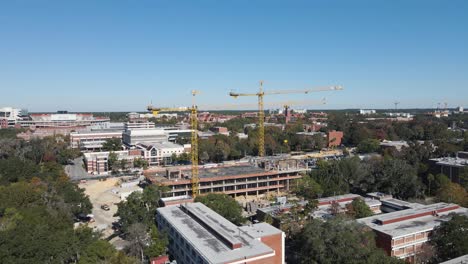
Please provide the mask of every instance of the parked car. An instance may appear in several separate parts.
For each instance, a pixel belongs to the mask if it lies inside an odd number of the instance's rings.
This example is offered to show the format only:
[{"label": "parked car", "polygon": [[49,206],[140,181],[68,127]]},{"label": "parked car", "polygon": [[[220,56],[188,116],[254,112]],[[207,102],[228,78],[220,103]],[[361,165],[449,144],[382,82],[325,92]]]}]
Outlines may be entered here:
[{"label": "parked car", "polygon": [[102,206],[101,204],[101,209],[106,210],[104,211],[109,211],[110,209],[110,208],[107,204],[103,204]]}]

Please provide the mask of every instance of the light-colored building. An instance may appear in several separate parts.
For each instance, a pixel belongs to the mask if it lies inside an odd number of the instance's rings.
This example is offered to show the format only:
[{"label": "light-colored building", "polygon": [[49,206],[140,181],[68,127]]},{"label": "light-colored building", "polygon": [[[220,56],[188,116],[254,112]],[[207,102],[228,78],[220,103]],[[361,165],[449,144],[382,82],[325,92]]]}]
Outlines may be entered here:
[{"label": "light-colored building", "polygon": [[138,143],[134,146],[138,149],[141,150],[143,154],[143,158],[148,161],[149,165],[152,166],[166,165],[172,162],[171,158],[173,154],[179,156],[187,151],[186,150],[183,145],[175,144],[167,141],[165,142],[159,142],[148,144],[142,143]]},{"label": "light-colored building", "polygon": [[430,236],[433,229],[441,224],[442,222],[450,220],[452,213],[459,214],[468,215],[468,209],[459,206],[455,204],[439,203],[428,205],[421,205],[416,208],[412,208],[369,217],[356,220],[362,224],[366,225],[372,229],[376,235],[376,242],[377,246],[385,250],[389,256],[393,256],[398,258],[407,260],[409,262],[414,262],[415,255],[420,251],[424,243],[430,240]]},{"label": "light-colored building", "polygon": [[146,144],[151,144],[155,142],[163,142],[168,141],[169,137],[168,133],[162,129],[128,129],[123,132],[122,139],[123,143],[127,146],[130,147],[134,146],[139,143]]},{"label": "light-colored building", "polygon": [[0,108],[0,128],[14,127],[18,122],[18,121],[22,120],[22,115],[23,110],[11,107],[2,107],[4,108]]},{"label": "light-colored building", "polygon": [[409,147],[408,143],[405,141],[396,141],[382,140],[384,141],[380,142],[380,146],[383,148],[394,148],[395,150],[400,151],[405,147]]},{"label": "light-colored building", "polygon": [[[84,153],[84,161],[86,168],[88,174],[99,175],[106,175],[110,173],[111,169],[109,166],[109,158],[110,152],[92,152],[88,153]],[[117,161],[125,160],[129,168],[133,167],[133,161],[137,158],[141,157],[141,150],[126,150],[122,151],[118,151],[112,152],[117,155]]]},{"label": "light-colored building", "polygon": [[369,115],[376,114],[376,110],[372,110],[360,109],[359,113],[362,115]]},{"label": "light-colored building", "polygon": [[128,122],[124,124],[124,130],[139,129],[154,129],[155,127],[155,123],[153,122]]},{"label": "light-colored building", "polygon": [[[338,213],[346,213],[348,210],[348,205],[352,203],[356,199],[362,199],[365,203],[371,210],[375,214],[381,213],[381,202],[378,200],[369,198],[365,198],[359,195],[350,193],[350,194],[339,195],[335,196],[321,198],[317,199],[318,202],[317,209],[312,212],[311,215],[312,217],[317,219],[326,220],[333,217],[333,214]],[[333,210],[338,210],[334,213]]]},{"label": "light-colored building", "polygon": [[247,226],[237,226],[227,220],[212,210],[201,203],[188,203],[184,204],[159,208],[157,210],[157,219],[158,227],[161,232],[165,232],[169,238],[169,243],[168,247],[170,254],[178,263],[197,264],[206,264],[210,263],[217,264],[263,264],[267,263],[276,264],[283,264],[285,261],[285,236],[282,231],[266,223],[260,223]]},{"label": "light-colored building", "polygon": [[467,170],[468,166],[468,152],[457,152],[456,157],[446,157],[431,159],[430,160],[435,168],[434,173],[441,173],[447,175],[451,181],[460,184],[464,184],[463,179],[459,177],[463,170]]},{"label": "light-colored building", "polygon": [[69,113],[65,111],[60,111],[56,113],[34,113],[29,115],[30,120],[25,120],[19,121],[22,127],[49,128],[70,128],[91,126],[96,124],[109,122],[111,120],[107,117],[96,117],[92,114],[84,113]]},{"label": "light-colored building", "polygon": [[191,129],[181,129],[174,127],[162,127],[160,128],[151,128],[147,129],[143,128],[132,128],[124,131],[122,138],[123,143],[128,147],[135,146],[137,143],[150,144],[157,142],[165,142],[169,141],[174,142],[179,137],[185,136],[189,138],[192,131]]},{"label": "light-colored building", "polygon": [[93,151],[102,149],[103,145],[107,139],[115,138],[122,139],[122,130],[112,131],[103,130],[99,131],[90,131],[70,132],[70,147],[75,148],[85,151]]}]

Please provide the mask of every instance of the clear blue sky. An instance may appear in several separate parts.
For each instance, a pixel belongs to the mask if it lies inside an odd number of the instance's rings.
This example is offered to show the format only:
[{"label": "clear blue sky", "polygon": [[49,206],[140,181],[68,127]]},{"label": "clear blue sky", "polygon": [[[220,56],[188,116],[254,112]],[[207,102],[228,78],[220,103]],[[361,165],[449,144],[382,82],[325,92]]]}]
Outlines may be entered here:
[{"label": "clear blue sky", "polygon": [[[75,111],[143,111],[151,100],[155,105],[174,106],[187,105],[190,101],[190,89],[197,89],[203,91],[199,98],[200,105],[216,105],[237,102],[227,96],[229,90],[256,91],[259,79],[265,80],[265,89],[297,89],[338,84],[345,86],[345,91],[332,93],[269,98],[270,101],[299,100],[317,100],[326,95],[328,104],[319,108],[391,108],[396,100],[401,102],[400,107],[435,107],[438,102],[448,102],[449,106],[468,105],[468,1],[462,0],[417,1],[403,0],[335,1],[331,0],[315,1],[218,1],[131,1],[103,0],[57,1],[0,1],[0,106],[26,107],[31,111],[54,111],[60,109]],[[254,98],[237,99],[239,103],[255,102]]]}]

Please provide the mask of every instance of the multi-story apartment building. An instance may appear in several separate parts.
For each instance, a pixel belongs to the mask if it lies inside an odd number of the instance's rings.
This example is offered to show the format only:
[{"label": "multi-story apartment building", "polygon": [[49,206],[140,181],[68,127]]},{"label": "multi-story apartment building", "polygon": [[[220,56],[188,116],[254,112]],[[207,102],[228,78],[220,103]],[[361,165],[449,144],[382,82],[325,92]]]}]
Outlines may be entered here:
[{"label": "multi-story apartment building", "polygon": [[166,233],[169,239],[169,243],[168,247],[170,254],[178,263],[197,264],[219,263],[228,264],[280,264],[284,263],[285,244],[285,237],[282,231],[266,223],[260,223],[247,226],[237,226],[227,220],[212,210],[201,203],[187,203],[157,209],[157,221],[160,231]]},{"label": "multi-story apartment building", "polygon": [[451,217],[451,213],[468,215],[468,209],[459,206],[455,204],[439,203],[428,205],[420,205],[415,208],[406,209],[360,219],[357,220],[358,222],[368,226],[376,233],[376,242],[377,246],[385,250],[389,256],[393,256],[398,258],[407,260],[409,262],[414,262],[415,256],[421,249],[424,243],[430,240],[430,236],[433,229],[444,221],[448,221]]},{"label": "multi-story apartment building", "polygon": [[[256,166],[247,162],[222,166],[206,167],[201,166],[199,170],[199,194],[215,192],[228,194],[234,197],[238,195],[262,195],[269,192],[277,192],[289,190],[294,180],[302,178],[302,173],[308,170],[307,165],[301,161],[295,160],[289,160],[285,161],[272,161],[273,164],[266,166]],[[167,168],[163,170],[153,172],[153,175],[147,175],[147,179],[154,184],[160,184],[170,187],[165,196],[174,196],[191,195],[191,171],[189,167],[184,168]]]}]

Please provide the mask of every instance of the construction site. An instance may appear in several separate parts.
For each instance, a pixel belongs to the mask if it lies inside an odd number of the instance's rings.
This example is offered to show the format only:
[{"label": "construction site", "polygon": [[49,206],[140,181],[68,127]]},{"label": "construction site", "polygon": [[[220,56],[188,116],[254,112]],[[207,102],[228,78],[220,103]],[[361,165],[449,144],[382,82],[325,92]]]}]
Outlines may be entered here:
[{"label": "construction site", "polygon": [[213,164],[198,167],[198,193],[192,193],[192,170],[188,167],[166,168],[149,172],[146,176],[147,181],[153,184],[162,185],[170,188],[165,194],[166,197],[189,196],[196,196],[200,194],[215,193],[224,193],[236,198],[242,196],[245,198],[251,196],[258,198],[263,197],[270,193],[279,194],[284,191],[288,191],[291,187],[293,180],[302,178],[302,175],[309,170],[307,163],[294,159],[286,159],[279,157],[257,157],[249,160],[226,164]]}]

